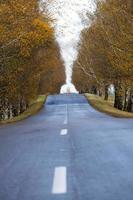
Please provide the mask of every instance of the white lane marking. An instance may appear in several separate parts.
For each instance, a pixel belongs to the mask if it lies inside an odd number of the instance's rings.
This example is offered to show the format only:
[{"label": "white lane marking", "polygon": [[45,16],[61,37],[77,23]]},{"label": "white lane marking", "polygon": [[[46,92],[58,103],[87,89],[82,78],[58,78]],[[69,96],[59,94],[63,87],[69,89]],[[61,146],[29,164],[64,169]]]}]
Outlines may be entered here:
[{"label": "white lane marking", "polygon": [[54,172],[54,176],[52,189],[52,193],[55,194],[63,194],[67,192],[67,171],[66,167],[62,166],[60,167],[56,167]]},{"label": "white lane marking", "polygon": [[62,129],[60,133],[60,135],[63,135],[61,136],[67,135],[68,131],[67,129]]},{"label": "white lane marking", "polygon": [[65,149],[60,149],[60,152],[65,152]]},{"label": "white lane marking", "polygon": [[64,120],[64,125],[67,125],[68,121],[67,123],[67,119]]},{"label": "white lane marking", "polygon": [[67,125],[68,123],[68,105],[66,105],[66,109],[65,116],[64,125]]}]

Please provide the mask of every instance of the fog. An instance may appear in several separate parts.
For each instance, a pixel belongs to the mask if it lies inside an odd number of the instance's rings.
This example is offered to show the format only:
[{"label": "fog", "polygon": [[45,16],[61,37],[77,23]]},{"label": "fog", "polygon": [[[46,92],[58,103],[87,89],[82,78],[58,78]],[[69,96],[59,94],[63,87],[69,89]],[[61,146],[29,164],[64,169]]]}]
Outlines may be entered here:
[{"label": "fog", "polygon": [[93,13],[96,7],[94,0],[52,0],[50,4],[49,6],[48,4],[48,10],[54,20],[53,22],[55,30],[55,33],[56,39],[60,47],[61,55],[63,59],[65,64],[66,76],[66,83],[71,83],[72,71],[73,64],[77,57],[78,51],[78,45],[80,40],[80,36],[81,32],[85,27],[90,25],[90,23],[86,14],[89,12],[89,13]]}]

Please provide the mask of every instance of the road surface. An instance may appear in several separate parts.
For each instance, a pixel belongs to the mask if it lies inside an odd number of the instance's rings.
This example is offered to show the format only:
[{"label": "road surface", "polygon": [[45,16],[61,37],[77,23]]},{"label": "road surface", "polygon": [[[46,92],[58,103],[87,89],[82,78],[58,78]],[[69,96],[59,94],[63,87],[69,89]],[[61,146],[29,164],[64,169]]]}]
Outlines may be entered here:
[{"label": "road surface", "polygon": [[12,125],[4,125],[0,127],[0,200],[133,200],[133,119],[120,119],[111,117],[94,110],[87,102],[83,95],[65,95],[49,96],[47,100],[46,105],[37,115]]}]

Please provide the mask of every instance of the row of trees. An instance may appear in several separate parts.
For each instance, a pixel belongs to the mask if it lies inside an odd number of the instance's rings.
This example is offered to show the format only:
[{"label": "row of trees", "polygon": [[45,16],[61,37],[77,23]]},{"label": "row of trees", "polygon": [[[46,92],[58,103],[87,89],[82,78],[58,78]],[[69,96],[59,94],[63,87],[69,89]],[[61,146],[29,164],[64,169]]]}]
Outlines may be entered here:
[{"label": "row of trees", "polygon": [[[57,52],[59,52],[59,48],[56,44],[54,36],[54,31],[50,25],[50,21],[49,17],[45,14],[45,10],[39,9],[39,0],[32,0],[28,1],[24,0],[5,0],[0,2],[0,120],[2,120],[16,116],[25,111],[29,104],[37,95],[41,87],[40,80],[42,85],[47,85],[46,90],[44,88],[43,92],[49,92],[50,83],[47,82],[47,80],[42,81],[42,77],[45,76],[50,77],[52,74],[54,77],[54,70],[60,69],[63,64],[60,58],[60,54],[56,60],[56,64],[58,61],[58,66],[53,65],[55,58],[55,48]],[[55,78],[55,86],[57,81]],[[48,73],[49,70],[52,73]],[[63,66],[62,69],[63,72]]]},{"label": "row of trees", "polygon": [[115,91],[115,96],[114,107],[122,110],[133,111],[133,7],[132,0],[106,0],[98,3],[97,11],[93,17],[92,23],[90,27],[83,31],[81,40],[81,44],[79,48],[79,53],[78,58],[74,65],[74,70],[73,79],[79,90],[85,92],[88,90],[91,92],[99,93],[100,95],[104,92],[106,101],[108,98],[108,89],[111,84],[114,85]]},{"label": "row of trees", "polygon": [[57,93],[61,92],[60,91],[61,86],[64,84],[65,76],[64,62],[63,61],[61,58],[60,51],[60,49],[57,42],[54,42],[51,47],[46,50],[42,52],[43,58],[45,54],[45,57],[48,59],[43,59],[42,57],[42,61],[43,69],[45,65],[45,71],[44,69],[42,74],[41,74],[39,86],[39,93],[43,94],[47,92],[48,93],[52,94]]}]

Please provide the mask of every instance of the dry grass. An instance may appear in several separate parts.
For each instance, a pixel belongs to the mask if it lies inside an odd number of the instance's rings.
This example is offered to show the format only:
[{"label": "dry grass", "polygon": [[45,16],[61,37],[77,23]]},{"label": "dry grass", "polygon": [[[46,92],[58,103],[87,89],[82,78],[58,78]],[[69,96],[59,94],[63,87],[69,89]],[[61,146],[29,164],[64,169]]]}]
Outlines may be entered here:
[{"label": "dry grass", "polygon": [[119,110],[113,107],[113,101],[114,103],[113,97],[110,97],[108,101],[105,101],[103,98],[96,95],[90,94],[86,94],[87,99],[88,99],[90,104],[96,109],[101,112],[105,113],[114,117],[123,118],[133,118],[133,113],[131,113]]},{"label": "dry grass", "polygon": [[19,121],[20,121],[29,117],[36,114],[42,107],[46,99],[46,95],[39,95],[37,99],[31,103],[31,104],[27,110],[21,114],[20,115],[8,120],[2,121],[0,123],[1,124],[13,123]]}]

